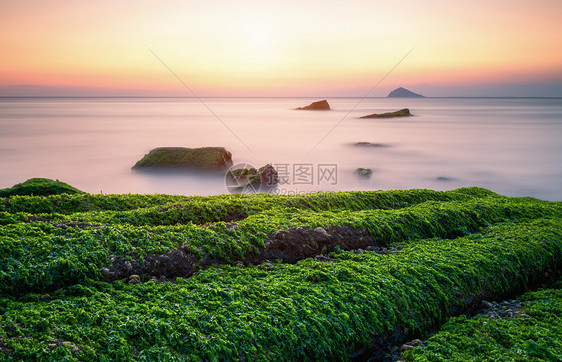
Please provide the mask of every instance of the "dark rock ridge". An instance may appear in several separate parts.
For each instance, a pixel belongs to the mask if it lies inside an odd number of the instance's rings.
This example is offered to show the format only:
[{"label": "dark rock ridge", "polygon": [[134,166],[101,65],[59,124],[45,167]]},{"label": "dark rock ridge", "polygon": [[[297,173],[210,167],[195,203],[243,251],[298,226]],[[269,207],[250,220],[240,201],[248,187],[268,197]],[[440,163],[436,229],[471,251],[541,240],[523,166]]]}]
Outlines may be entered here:
[{"label": "dark rock ridge", "polygon": [[326,100],[322,100],[320,101],[312,102],[310,105],[302,107],[296,108],[296,110],[329,110],[331,109],[329,104]]},{"label": "dark rock ridge", "polygon": [[390,92],[387,97],[404,98],[424,98],[424,96],[413,92],[409,90],[402,87],[400,87]]},{"label": "dark rock ridge", "polygon": [[353,146],[366,147],[375,147],[379,148],[388,147],[390,146],[386,144],[377,143],[365,142],[357,142],[353,144],[355,145]]},{"label": "dark rock ridge", "polygon": [[224,170],[233,165],[232,158],[232,154],[223,147],[209,147],[195,148],[173,147],[161,147],[152,150],[134,165],[131,169],[186,169],[211,170]]},{"label": "dark rock ridge", "polygon": [[[247,253],[243,262],[237,262],[237,265],[259,264],[265,262],[279,260],[285,263],[294,263],[303,259],[333,252],[338,245],[342,250],[351,250],[364,249],[383,254],[394,251],[387,247],[382,250],[372,238],[366,229],[357,229],[346,226],[330,226],[325,229],[321,227],[311,229],[301,226],[278,230],[270,235],[264,249],[260,250],[256,248],[255,253]],[[109,281],[127,278],[133,275],[163,276],[170,279],[178,277],[189,277],[199,269],[218,264],[227,264],[226,260],[216,259],[206,253],[201,259],[194,255],[188,247],[182,244],[178,249],[170,250],[163,254],[146,254],[142,258],[133,253],[122,257],[110,256],[111,265],[103,268],[100,271],[104,280]],[[229,222],[224,224],[230,229],[237,229],[238,224],[234,222]]]},{"label": "dark rock ridge", "polygon": [[401,117],[405,117],[412,116],[409,109],[405,108],[394,112],[390,112],[377,114],[372,114],[360,117],[361,118],[386,118]]},{"label": "dark rock ridge", "polygon": [[312,229],[300,226],[280,230],[270,236],[263,254],[264,259],[275,260],[279,259],[286,263],[295,263],[300,260],[310,257],[331,252],[338,246],[343,250],[353,250],[376,245],[376,244],[366,229],[356,229],[344,226],[330,226],[326,229],[319,227]]}]

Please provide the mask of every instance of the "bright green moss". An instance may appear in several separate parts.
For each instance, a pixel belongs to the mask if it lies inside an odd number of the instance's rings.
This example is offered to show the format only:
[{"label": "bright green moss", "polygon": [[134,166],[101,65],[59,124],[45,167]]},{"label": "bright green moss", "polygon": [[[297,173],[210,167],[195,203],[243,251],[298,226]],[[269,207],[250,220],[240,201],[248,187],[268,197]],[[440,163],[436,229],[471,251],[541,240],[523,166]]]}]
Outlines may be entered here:
[{"label": "bright green moss", "polygon": [[[56,195],[48,197],[19,196],[5,199],[0,208],[0,358],[56,360],[142,359],[217,360],[341,360],[368,344],[372,337],[393,334],[396,328],[420,334],[444,323],[451,311],[460,309],[481,292],[497,295],[523,292],[545,274],[562,267],[562,204],[526,198],[507,198],[476,187],[445,192],[422,190],[324,193],[294,196],[246,195],[225,195],[209,197],[190,197],[159,195]],[[311,227],[339,225],[366,229],[377,244],[402,246],[399,251],[388,255],[336,251],[330,255],[337,262],[319,262],[309,258],[294,264],[265,264],[243,268],[223,264],[195,273],[192,278],[161,284],[150,282],[134,285],[101,282],[100,268],[110,265],[109,257],[164,252],[182,245],[201,257],[205,252],[230,264],[265,244],[269,235],[280,229],[298,226]],[[227,228],[225,221],[238,223],[236,229]]]},{"label": "bright green moss", "polygon": [[[256,248],[263,248],[270,235],[281,229],[300,226],[311,228],[340,225],[367,230],[376,243],[383,245],[429,237],[452,238],[476,232],[481,228],[498,222],[530,220],[541,217],[560,217],[561,203],[501,197],[475,188],[448,192],[416,190],[400,192],[354,192],[319,194],[295,197],[281,197],[265,195],[254,195],[245,197],[227,196],[199,198],[124,195],[120,197],[112,195],[53,196],[49,198],[21,197],[10,199],[8,209],[26,210],[27,212],[0,212],[0,235],[4,236],[0,249],[0,261],[3,267],[0,273],[0,291],[11,292],[38,291],[100,277],[99,270],[108,264],[109,255],[122,256],[132,252],[140,255],[151,253],[162,253],[183,244],[196,253],[208,253],[216,258],[231,262],[244,259],[246,254],[255,252]],[[59,228],[55,225],[62,222],[82,222],[86,227]],[[233,220],[239,225],[235,230],[226,228],[224,221]],[[26,213],[34,207],[43,213],[33,215]],[[43,218],[38,220],[30,216]]]},{"label": "bright green moss", "polygon": [[[533,222],[502,224],[467,237],[448,240],[430,239],[420,240],[391,255],[341,253],[332,255],[339,262],[329,263],[308,259],[296,264],[265,265],[245,268],[217,266],[177,283],[126,285],[121,282],[105,283],[89,281],[57,291],[48,300],[37,294],[29,294],[19,299],[5,298],[0,301],[0,327],[4,334],[0,339],[5,352],[19,358],[58,359],[65,355],[77,359],[122,359],[161,358],[237,360],[242,357],[250,360],[281,359],[301,360],[344,359],[353,351],[367,344],[373,335],[393,334],[395,326],[420,333],[440,324],[452,309],[462,304],[464,299],[481,293],[484,287],[490,294],[523,291],[526,284],[540,277],[545,271],[562,266],[562,232],[560,221],[538,220]],[[72,353],[70,347],[60,346],[51,350],[48,343],[62,340],[71,342],[80,349]]]},{"label": "bright green moss", "polygon": [[147,154],[132,167],[134,169],[151,168],[155,169],[162,168],[187,169],[218,170],[224,170],[232,165],[232,154],[223,147],[207,147],[195,148],[173,147],[161,147],[152,150]]},{"label": "bright green moss", "polygon": [[0,189],[0,197],[28,195],[35,196],[46,196],[64,194],[83,194],[83,192],[65,183],[58,180],[54,181],[46,178],[33,178],[9,188]]},{"label": "bright green moss", "polygon": [[406,355],[408,360],[424,361],[447,360],[488,360],[493,361],[534,360],[555,361],[562,360],[562,293],[562,289],[550,289],[524,294],[520,299],[527,302],[524,309],[520,312],[530,317],[520,316],[512,318],[492,319],[482,316],[477,316],[468,320],[465,316],[452,318],[443,326],[439,332],[427,341],[427,346],[413,350]]}]

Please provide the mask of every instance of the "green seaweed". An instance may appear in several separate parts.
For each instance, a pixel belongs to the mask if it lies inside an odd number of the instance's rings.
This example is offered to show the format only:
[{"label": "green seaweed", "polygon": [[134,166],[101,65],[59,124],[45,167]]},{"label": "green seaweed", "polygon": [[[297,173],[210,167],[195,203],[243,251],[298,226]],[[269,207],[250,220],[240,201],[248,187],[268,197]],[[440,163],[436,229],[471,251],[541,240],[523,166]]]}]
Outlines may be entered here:
[{"label": "green seaweed", "polygon": [[68,184],[58,180],[54,181],[46,178],[33,178],[25,181],[10,188],[0,189],[0,197],[17,196],[27,195],[32,196],[46,196],[64,194],[83,194],[84,192]]},{"label": "green seaweed", "polygon": [[450,319],[439,332],[428,340],[426,346],[408,352],[404,355],[408,360],[423,361],[450,360],[473,360],[477,359],[494,361],[533,360],[558,361],[562,359],[562,302],[562,289],[547,289],[536,292],[529,292],[519,299],[526,302],[525,307],[517,317],[509,318],[491,319],[481,315],[469,319],[464,315]]},{"label": "green seaweed", "polygon": [[[195,197],[160,195],[120,195],[64,194],[45,197],[15,196],[0,200],[0,298],[0,359],[49,360],[114,360],[344,360],[378,338],[392,337],[397,331],[415,337],[442,325],[453,311],[461,311],[483,295],[501,296],[525,292],[548,274],[556,273],[562,267],[562,203],[525,198],[509,198],[478,188],[465,188],[446,192],[423,190],[321,193],[291,196],[275,196],[266,194]],[[277,230],[301,226],[312,229],[332,225],[366,230],[376,244],[399,247],[397,252],[386,255],[337,250],[328,255],[329,262],[307,259],[291,264],[269,262],[241,267],[236,262],[259,251]],[[192,277],[158,284],[141,275],[142,284],[102,281],[101,268],[111,266],[111,258],[162,254],[181,247],[199,256],[208,254],[225,263],[197,271]],[[540,343],[536,345],[537,356],[551,356]],[[432,358],[456,355],[436,351]],[[553,338],[561,339],[559,329],[552,329]],[[236,222],[236,229],[226,226]]]},{"label": "green seaweed", "polygon": [[191,169],[214,170],[221,170],[232,166],[232,154],[223,147],[207,147],[195,148],[173,147],[161,147],[152,150],[147,154],[132,167],[133,169],[154,168]]}]

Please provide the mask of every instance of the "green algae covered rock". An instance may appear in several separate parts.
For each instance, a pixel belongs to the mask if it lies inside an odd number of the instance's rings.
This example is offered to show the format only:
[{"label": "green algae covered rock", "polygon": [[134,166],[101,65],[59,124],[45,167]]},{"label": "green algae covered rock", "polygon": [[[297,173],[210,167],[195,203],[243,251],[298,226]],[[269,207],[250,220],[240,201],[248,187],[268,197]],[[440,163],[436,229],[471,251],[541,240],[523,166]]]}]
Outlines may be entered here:
[{"label": "green algae covered rock", "polygon": [[80,194],[84,192],[58,180],[54,181],[46,178],[33,178],[9,188],[0,189],[0,197],[17,196],[22,196],[26,195],[31,196],[45,196],[61,194]]},{"label": "green algae covered rock", "polygon": [[152,150],[134,165],[131,169],[188,169],[211,170],[225,170],[232,165],[232,154],[223,147],[209,147],[195,148],[173,147],[161,147]]},{"label": "green algae covered rock", "polygon": [[360,117],[361,118],[386,118],[401,117],[405,117],[412,116],[409,109],[405,108],[394,112],[390,112],[378,114],[372,114]]}]

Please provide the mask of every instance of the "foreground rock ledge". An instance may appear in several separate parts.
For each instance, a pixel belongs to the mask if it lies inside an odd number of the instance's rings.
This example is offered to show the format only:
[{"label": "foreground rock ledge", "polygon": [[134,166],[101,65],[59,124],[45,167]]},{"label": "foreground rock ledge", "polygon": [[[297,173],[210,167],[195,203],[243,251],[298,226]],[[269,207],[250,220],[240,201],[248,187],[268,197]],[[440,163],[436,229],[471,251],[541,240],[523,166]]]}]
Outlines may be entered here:
[{"label": "foreground rock ledge", "polygon": [[296,110],[329,110],[331,109],[329,103],[328,104],[327,100],[320,100],[322,101],[312,102],[310,105],[302,107],[296,108]]},{"label": "foreground rock ledge", "polygon": [[219,170],[225,170],[233,165],[232,158],[232,154],[223,147],[209,147],[195,148],[173,147],[161,147],[152,150],[147,154],[132,167],[133,170],[144,169],[178,169]]}]

